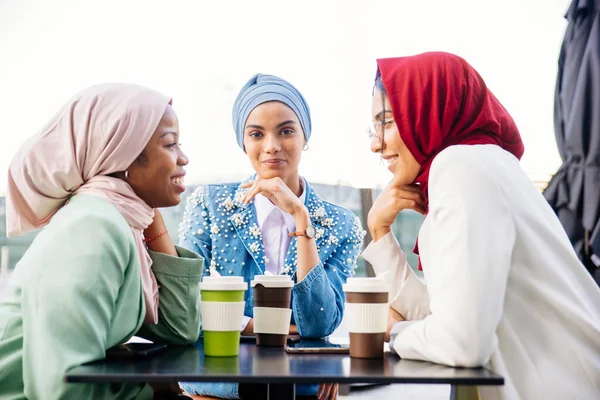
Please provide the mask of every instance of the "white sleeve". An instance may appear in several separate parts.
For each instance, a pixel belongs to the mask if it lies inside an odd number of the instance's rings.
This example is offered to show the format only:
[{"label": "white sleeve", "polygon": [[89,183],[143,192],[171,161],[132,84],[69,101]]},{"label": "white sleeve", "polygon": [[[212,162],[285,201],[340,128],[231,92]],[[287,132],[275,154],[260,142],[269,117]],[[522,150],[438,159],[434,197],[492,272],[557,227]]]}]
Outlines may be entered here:
[{"label": "white sleeve", "polygon": [[393,330],[396,335],[393,342],[393,348],[402,358],[424,360],[454,366],[472,367],[486,364],[497,345],[496,329],[501,317],[512,253],[516,237],[513,217],[505,200],[505,194],[498,185],[493,174],[486,171],[486,165],[470,157],[453,157],[450,163],[440,164],[431,172],[429,186],[430,207],[426,232],[420,236],[421,259],[427,278],[431,314],[422,320],[400,323]]},{"label": "white sleeve", "polygon": [[246,328],[248,324],[252,318],[247,316],[243,316],[241,327],[241,331],[243,332]]},{"label": "white sleeve", "polygon": [[391,287],[389,297],[391,306],[407,320],[413,320],[422,319],[430,313],[429,306],[429,299],[427,293],[427,287],[414,272],[408,264],[405,256],[398,242],[392,232],[390,232],[375,242],[371,242],[363,252],[362,257],[372,265],[375,271],[377,277],[381,278],[390,283]]}]

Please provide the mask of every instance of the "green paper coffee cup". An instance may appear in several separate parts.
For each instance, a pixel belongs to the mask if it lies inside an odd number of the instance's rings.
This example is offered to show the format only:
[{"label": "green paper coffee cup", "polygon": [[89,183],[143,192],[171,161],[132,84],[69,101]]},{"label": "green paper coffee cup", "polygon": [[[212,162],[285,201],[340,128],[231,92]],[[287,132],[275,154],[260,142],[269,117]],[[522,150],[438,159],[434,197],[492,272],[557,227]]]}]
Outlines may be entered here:
[{"label": "green paper coffee cup", "polygon": [[201,296],[201,307],[202,325],[204,340],[204,352],[206,356],[226,357],[237,356],[239,353],[240,335],[245,305],[244,294],[248,286],[242,277],[231,277],[211,276],[203,278],[200,284]]}]

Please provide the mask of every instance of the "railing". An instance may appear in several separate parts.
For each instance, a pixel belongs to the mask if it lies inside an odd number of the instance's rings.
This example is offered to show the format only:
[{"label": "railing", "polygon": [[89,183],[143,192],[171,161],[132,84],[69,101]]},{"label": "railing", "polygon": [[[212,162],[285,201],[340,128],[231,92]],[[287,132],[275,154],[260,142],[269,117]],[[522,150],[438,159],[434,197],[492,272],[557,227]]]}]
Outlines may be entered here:
[{"label": "railing", "polygon": [[[312,184],[319,195],[324,199],[345,207],[356,213],[361,219],[364,229],[367,229],[367,216],[375,198],[381,193],[381,189],[360,189],[347,186],[337,185]],[[22,256],[35,237],[35,233],[15,238],[7,239],[2,229],[0,228],[0,279],[7,278],[11,270]],[[410,211],[406,211],[400,215],[393,227],[394,232],[404,248],[408,250],[406,254],[411,265],[416,266],[417,260],[411,251],[420,226],[422,221],[421,217]],[[179,223],[182,219],[185,206],[185,198],[195,189],[191,185],[179,206],[161,210],[171,234],[176,240]],[[527,174],[541,193],[544,189],[553,175],[547,174],[532,174]],[[360,257],[357,273],[362,275],[373,276],[373,269]],[[4,198],[0,197],[0,227],[5,225],[4,204]],[[367,245],[371,239],[368,233],[363,244]]]}]

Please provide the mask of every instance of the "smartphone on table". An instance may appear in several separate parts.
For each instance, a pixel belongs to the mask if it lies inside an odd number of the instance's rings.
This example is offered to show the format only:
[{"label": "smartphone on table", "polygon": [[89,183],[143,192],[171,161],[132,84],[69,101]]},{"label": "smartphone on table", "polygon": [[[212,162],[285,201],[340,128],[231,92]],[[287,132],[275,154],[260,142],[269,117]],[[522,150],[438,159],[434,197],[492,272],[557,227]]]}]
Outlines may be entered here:
[{"label": "smartphone on table", "polygon": [[[254,335],[241,335],[240,338],[240,342],[243,343],[256,343],[256,336]],[[300,339],[300,335],[288,335],[287,340],[288,343],[292,341],[294,341]]]},{"label": "smartphone on table", "polygon": [[169,345],[165,344],[145,343],[125,343],[112,347],[106,351],[106,359],[137,359],[150,357],[166,349]]},{"label": "smartphone on table", "polygon": [[288,340],[288,342],[283,349],[288,353],[293,354],[349,354],[349,343],[346,341],[333,339],[333,338],[315,339],[297,338],[296,340]]}]

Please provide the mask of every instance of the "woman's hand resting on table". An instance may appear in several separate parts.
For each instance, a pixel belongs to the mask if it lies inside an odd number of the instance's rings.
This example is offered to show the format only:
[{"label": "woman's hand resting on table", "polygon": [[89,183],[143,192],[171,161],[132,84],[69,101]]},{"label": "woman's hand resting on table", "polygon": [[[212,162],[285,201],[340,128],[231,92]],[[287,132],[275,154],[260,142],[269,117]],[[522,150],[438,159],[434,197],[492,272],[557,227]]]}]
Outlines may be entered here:
[{"label": "woman's hand resting on table", "polygon": [[385,336],[385,342],[389,342],[391,334],[390,333],[396,323],[405,320],[404,317],[395,310],[389,306],[388,311],[388,325],[387,330]]}]

